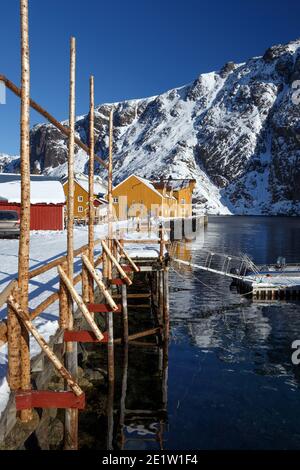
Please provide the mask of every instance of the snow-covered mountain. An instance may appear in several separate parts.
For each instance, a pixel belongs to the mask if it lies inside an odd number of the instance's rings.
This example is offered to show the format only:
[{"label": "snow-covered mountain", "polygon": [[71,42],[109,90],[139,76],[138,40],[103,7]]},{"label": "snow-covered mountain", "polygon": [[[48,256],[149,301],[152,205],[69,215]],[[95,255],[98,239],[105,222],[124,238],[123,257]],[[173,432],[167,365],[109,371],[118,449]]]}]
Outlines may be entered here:
[{"label": "snow-covered mountain", "polygon": [[[242,64],[227,63],[220,71],[200,75],[194,82],[154,97],[98,106],[95,115],[96,137],[96,153],[107,159],[108,143],[108,117],[112,105],[114,109],[114,177],[116,183],[133,173],[147,178],[172,177],[191,177],[197,179],[196,201],[212,213],[261,214],[300,214],[300,100],[293,99],[297,82],[300,78],[300,39],[285,45],[274,46],[267,50],[262,57],[255,57]],[[67,170],[67,140],[50,124],[41,124],[33,128],[31,134],[31,157],[32,169],[40,166],[43,173],[64,177]],[[76,123],[77,134],[84,142],[88,142],[88,116],[81,116]],[[82,150],[77,149],[76,160],[76,172],[88,172],[88,159]],[[97,171],[104,176],[102,168],[97,165]],[[12,160],[8,165],[16,164],[16,160]]]}]

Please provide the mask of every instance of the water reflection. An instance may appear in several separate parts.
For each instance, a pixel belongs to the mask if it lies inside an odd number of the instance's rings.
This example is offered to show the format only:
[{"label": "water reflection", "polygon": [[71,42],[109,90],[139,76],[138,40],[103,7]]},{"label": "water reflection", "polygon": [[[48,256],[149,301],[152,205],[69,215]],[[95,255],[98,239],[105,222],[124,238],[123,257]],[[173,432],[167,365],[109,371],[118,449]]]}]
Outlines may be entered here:
[{"label": "water reflection", "polygon": [[120,378],[120,391],[119,406],[117,410],[119,417],[115,430],[115,447],[122,450],[139,449],[154,449],[162,450],[164,447],[164,432],[167,425],[167,401],[168,391],[167,387],[168,377],[168,343],[165,342],[161,345],[142,343],[136,345],[124,346],[123,353],[123,365]]},{"label": "water reflection", "polygon": [[[172,338],[170,347],[169,394],[169,428],[166,446],[171,449],[273,448],[300,448],[300,435],[298,430],[300,387],[300,369],[291,363],[291,343],[300,337],[300,303],[253,303],[230,289],[230,280],[205,272],[178,271],[178,267],[171,274],[171,304]],[[299,218],[264,218],[239,217],[235,218],[211,218],[204,240],[196,241],[188,245],[189,256],[196,264],[203,260],[203,249],[237,255],[242,252],[250,254],[257,263],[272,263],[278,255],[284,255],[289,263],[300,261],[300,239],[295,235],[300,227]]]}]

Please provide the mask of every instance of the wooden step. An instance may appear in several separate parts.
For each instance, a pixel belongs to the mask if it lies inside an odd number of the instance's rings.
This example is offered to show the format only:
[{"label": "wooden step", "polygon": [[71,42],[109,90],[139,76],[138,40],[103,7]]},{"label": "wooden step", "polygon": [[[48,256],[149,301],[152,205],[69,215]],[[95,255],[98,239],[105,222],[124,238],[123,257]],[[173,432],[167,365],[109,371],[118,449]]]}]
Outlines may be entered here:
[{"label": "wooden step", "polygon": [[16,408],[18,411],[20,410],[36,408],[51,409],[78,409],[83,410],[85,407],[85,395],[83,392],[80,396],[76,396],[73,392],[69,391],[41,391],[32,390],[28,391],[17,391],[15,395]]},{"label": "wooden step", "polygon": [[[87,303],[87,307],[89,311],[89,312],[96,313],[107,313],[112,312],[112,308],[107,304],[99,304],[89,303],[88,305]],[[122,307],[119,303],[118,307],[118,311],[117,309],[114,313],[121,313],[122,311]]]},{"label": "wooden step", "polygon": [[67,342],[89,343],[108,343],[108,333],[106,332],[103,333],[104,338],[100,341],[96,338],[95,334],[91,331],[85,330],[75,331],[65,330],[64,335],[64,341]]}]

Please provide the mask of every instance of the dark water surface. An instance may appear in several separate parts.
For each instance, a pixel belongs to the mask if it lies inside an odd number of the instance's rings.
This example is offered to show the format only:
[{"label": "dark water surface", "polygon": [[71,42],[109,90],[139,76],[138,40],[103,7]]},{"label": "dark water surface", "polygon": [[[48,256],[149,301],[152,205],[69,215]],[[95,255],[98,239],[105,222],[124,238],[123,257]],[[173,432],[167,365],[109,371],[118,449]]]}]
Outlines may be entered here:
[{"label": "dark water surface", "polygon": [[[300,337],[300,304],[296,302],[253,303],[230,289],[230,280],[210,273],[180,269],[179,274],[171,270],[171,311],[172,335],[169,349],[168,390],[168,424],[164,435],[165,449],[300,449],[300,366],[294,366],[291,361],[291,343]],[[273,263],[279,255],[285,256],[288,262],[300,262],[300,218],[244,217],[211,217],[206,232],[189,245],[182,247],[183,256],[190,257],[195,264],[203,259],[201,248],[238,255],[241,251],[250,254],[256,263]]]}]

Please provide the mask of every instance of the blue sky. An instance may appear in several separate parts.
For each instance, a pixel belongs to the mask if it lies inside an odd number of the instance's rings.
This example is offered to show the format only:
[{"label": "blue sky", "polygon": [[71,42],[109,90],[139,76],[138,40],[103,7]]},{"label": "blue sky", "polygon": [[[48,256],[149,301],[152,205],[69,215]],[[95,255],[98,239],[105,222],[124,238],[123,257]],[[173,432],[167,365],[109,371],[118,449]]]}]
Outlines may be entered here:
[{"label": "blue sky", "polygon": [[[154,95],[189,82],[201,73],[220,69],[223,64],[230,60],[241,63],[250,57],[263,54],[266,48],[276,43],[287,42],[300,36],[299,18],[300,14],[300,2],[296,0],[213,0],[116,0],[112,2],[100,0],[29,0],[30,10],[31,78],[31,96],[59,119],[66,119],[68,114],[69,40],[71,35],[76,36],[78,52],[77,61],[77,115],[88,112],[88,80],[91,73],[95,75],[95,98],[97,104]],[[16,83],[20,84],[19,19],[19,0],[0,1],[0,71]],[[0,105],[0,152],[19,153],[19,101],[8,91],[6,105]],[[32,125],[43,120],[33,111],[31,118]]]}]

